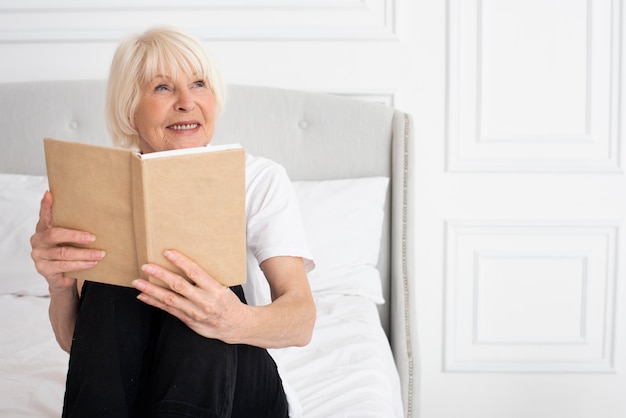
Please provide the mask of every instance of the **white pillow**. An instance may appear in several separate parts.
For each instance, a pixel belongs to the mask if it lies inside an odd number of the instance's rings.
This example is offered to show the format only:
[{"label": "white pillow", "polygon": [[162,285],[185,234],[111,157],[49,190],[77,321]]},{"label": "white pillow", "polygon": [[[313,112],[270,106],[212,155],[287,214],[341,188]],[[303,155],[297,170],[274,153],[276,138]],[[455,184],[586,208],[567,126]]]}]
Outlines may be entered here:
[{"label": "white pillow", "polygon": [[[377,303],[384,303],[379,273],[377,267],[388,179],[383,177],[292,182],[300,205],[304,224],[317,267],[309,274],[312,290],[318,292],[365,296]],[[36,271],[30,255],[30,237],[34,231],[38,216],[40,201],[48,185],[46,177],[0,173],[0,274],[0,294],[39,295],[44,296],[48,294],[47,283]]]},{"label": "white pillow", "polygon": [[388,178],[382,177],[318,181],[294,181],[293,185],[299,203],[306,232],[316,265],[315,269],[308,275],[314,293],[332,293],[365,296],[377,303],[384,303],[380,275],[377,266],[380,249],[382,226],[388,183]]},{"label": "white pillow", "polygon": [[43,296],[48,295],[47,281],[37,273],[30,255],[30,237],[34,233],[38,217],[41,198],[48,187],[47,179],[43,176],[32,176],[0,173],[0,294],[39,295]]}]

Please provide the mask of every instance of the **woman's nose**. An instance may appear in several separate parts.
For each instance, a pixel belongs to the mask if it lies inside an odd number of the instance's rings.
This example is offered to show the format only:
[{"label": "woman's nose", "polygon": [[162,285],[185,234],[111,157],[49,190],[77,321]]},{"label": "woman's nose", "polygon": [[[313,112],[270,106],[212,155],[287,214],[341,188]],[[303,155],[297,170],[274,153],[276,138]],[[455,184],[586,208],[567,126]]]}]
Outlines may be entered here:
[{"label": "woman's nose", "polygon": [[178,91],[177,100],[175,104],[176,110],[183,112],[187,112],[193,110],[195,103],[192,95],[189,89],[179,89]]}]

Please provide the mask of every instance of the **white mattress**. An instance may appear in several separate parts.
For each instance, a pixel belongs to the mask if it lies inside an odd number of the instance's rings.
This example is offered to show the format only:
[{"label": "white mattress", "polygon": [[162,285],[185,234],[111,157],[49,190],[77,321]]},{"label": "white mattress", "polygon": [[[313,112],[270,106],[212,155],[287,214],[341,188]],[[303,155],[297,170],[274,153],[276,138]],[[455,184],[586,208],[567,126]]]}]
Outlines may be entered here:
[{"label": "white mattress", "polygon": [[[316,295],[318,318],[311,343],[307,347],[282,350],[281,359],[287,379],[299,398],[304,416],[308,418],[355,417],[363,418],[372,417],[390,418],[403,416],[399,380],[387,340],[379,322],[376,305],[369,299],[357,296]],[[0,417],[60,417],[68,357],[56,344],[47,317],[48,299],[44,297],[0,295]]]}]

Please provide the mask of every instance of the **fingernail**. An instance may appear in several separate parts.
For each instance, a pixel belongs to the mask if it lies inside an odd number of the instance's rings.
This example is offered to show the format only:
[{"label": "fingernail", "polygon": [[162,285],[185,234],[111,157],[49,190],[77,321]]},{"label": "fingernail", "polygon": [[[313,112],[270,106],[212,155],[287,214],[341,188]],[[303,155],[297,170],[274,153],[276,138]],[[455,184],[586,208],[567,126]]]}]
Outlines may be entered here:
[{"label": "fingernail", "polygon": [[145,284],[141,281],[136,279],[134,280],[133,280],[131,284],[138,290],[142,291],[145,287]]},{"label": "fingernail", "polygon": [[171,251],[169,250],[165,250],[163,253],[165,257],[169,258],[173,255]]},{"label": "fingernail", "polygon": [[147,264],[145,264],[141,266],[141,270],[147,274],[149,275],[153,274],[155,270],[154,269],[153,267]]}]

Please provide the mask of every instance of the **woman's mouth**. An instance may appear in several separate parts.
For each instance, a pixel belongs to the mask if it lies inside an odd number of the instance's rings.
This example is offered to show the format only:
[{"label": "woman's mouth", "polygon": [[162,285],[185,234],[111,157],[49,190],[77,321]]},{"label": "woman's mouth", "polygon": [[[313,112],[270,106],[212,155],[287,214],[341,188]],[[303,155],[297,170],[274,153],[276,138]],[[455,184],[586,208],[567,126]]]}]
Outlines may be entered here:
[{"label": "woman's mouth", "polygon": [[189,123],[185,124],[181,124],[171,125],[167,127],[170,129],[182,131],[180,130],[191,130],[196,128],[200,125],[197,123]]}]

